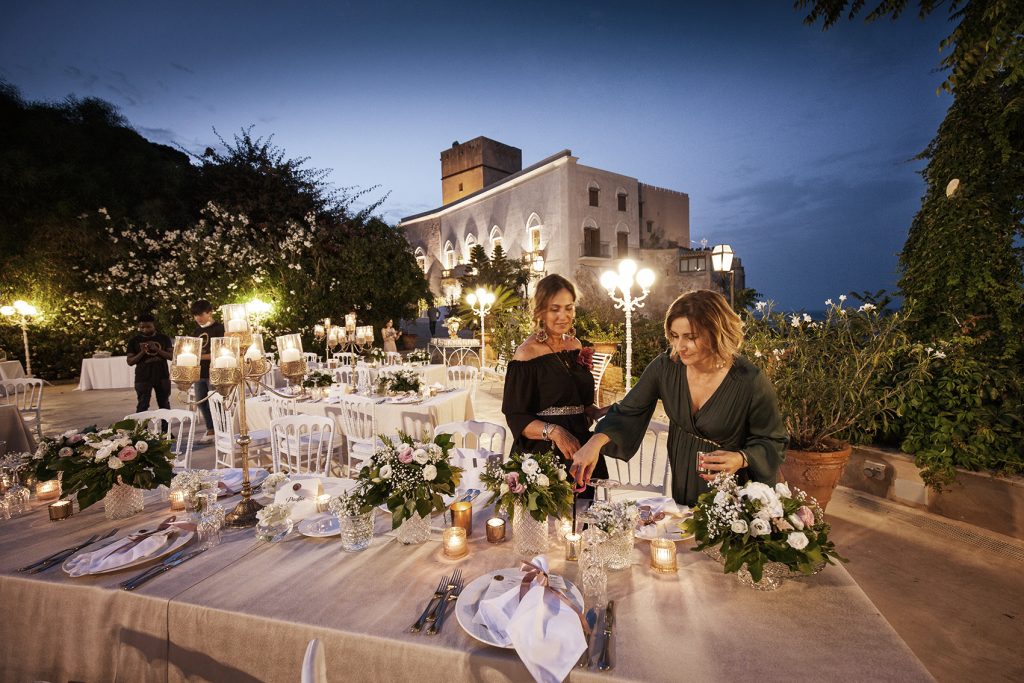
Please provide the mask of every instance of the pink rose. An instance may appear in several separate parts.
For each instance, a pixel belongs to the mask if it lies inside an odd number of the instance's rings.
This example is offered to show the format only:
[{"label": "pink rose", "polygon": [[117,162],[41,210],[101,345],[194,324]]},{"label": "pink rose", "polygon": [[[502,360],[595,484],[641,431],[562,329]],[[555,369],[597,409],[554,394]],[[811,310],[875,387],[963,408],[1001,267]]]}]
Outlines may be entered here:
[{"label": "pink rose", "polygon": [[520,494],[526,491],[526,485],[518,483],[514,485],[510,485],[510,491],[515,494]]},{"label": "pink rose", "polygon": [[76,434],[67,439],[67,443],[71,444],[75,444],[81,442],[84,438],[82,434]]},{"label": "pink rose", "polygon": [[783,518],[778,518],[773,520],[773,522],[779,531],[789,531],[793,530],[793,526]]},{"label": "pink rose", "polygon": [[59,457],[69,457],[73,455],[75,451],[69,447],[62,447],[58,453]]},{"label": "pink rose", "polygon": [[407,464],[413,461],[413,450],[411,446],[405,445],[398,453],[398,459],[400,463]]},{"label": "pink rose", "polygon": [[133,460],[137,457],[138,452],[134,447],[130,446],[126,446],[117,453],[117,458],[123,462],[127,462]]},{"label": "pink rose", "polygon": [[813,510],[806,506],[801,506],[796,512],[797,515],[804,524],[808,528],[813,526],[815,522]]},{"label": "pink rose", "polygon": [[519,485],[519,472],[510,472],[505,475],[505,479],[510,488],[514,492],[519,492],[515,491],[515,487]]}]

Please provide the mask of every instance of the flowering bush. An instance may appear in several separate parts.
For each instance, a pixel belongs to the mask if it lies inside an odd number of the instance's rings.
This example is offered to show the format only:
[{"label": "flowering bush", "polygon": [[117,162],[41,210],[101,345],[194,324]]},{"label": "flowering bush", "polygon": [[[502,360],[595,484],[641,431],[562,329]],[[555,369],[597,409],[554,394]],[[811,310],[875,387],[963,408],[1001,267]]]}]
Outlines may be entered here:
[{"label": "flowering bush", "polygon": [[105,496],[115,484],[120,483],[140,489],[153,489],[160,485],[169,485],[172,479],[172,465],[174,458],[167,439],[146,429],[146,422],[122,420],[101,431],[97,431],[92,427],[77,433],[67,431],[59,437],[44,439],[33,456],[37,476],[41,481],[56,478],[58,472],[63,472],[63,489],[66,496],[77,493],[80,508],[85,509]]},{"label": "flowering bush", "polygon": [[833,558],[845,562],[828,539],[829,526],[816,502],[802,491],[791,489],[783,482],[773,488],[765,483],[750,482],[740,487],[734,475],[722,474],[714,479],[708,492],[700,495],[692,517],[683,522],[683,528],[696,536],[695,551],[717,546],[725,561],[725,573],[736,572],[745,565],[755,582],[761,581],[764,562],[780,562],[795,571],[810,574],[823,562],[832,563]]},{"label": "flowering bush", "polygon": [[504,508],[510,521],[514,518],[514,509],[517,502],[537,521],[544,521],[549,516],[564,517],[572,514],[573,492],[565,468],[551,451],[540,454],[512,454],[507,461],[490,460],[481,477],[481,481],[492,495],[488,503],[495,503],[495,512]]},{"label": "flowering bush", "polygon": [[385,504],[392,515],[392,526],[397,529],[404,520],[415,514],[425,518],[433,512],[443,512],[446,507],[441,494],[454,495],[459,482],[462,469],[449,463],[449,452],[453,443],[449,434],[438,434],[432,443],[415,442],[409,435],[401,434],[399,443],[395,444],[382,435],[384,447],[377,449],[367,464],[362,467],[357,478],[366,502],[370,507]]},{"label": "flowering bush", "polygon": [[587,518],[592,525],[610,535],[617,535],[634,531],[640,520],[640,516],[636,501],[594,502],[587,511]]},{"label": "flowering bush", "polygon": [[379,393],[389,393],[418,392],[421,387],[421,380],[419,374],[412,370],[404,369],[393,370],[385,369],[379,373],[377,383]]},{"label": "flowering bush", "polygon": [[[856,309],[844,308],[844,294],[837,305],[828,299],[825,321],[814,321],[809,315],[773,313],[771,302],[758,302],[754,312],[745,312],[745,352],[748,358],[763,370],[775,389],[792,448],[796,450],[821,451],[837,450],[837,440],[847,440],[859,429],[884,424],[901,413],[902,398],[909,389],[923,381],[932,355],[919,345],[911,344],[905,332],[906,312],[882,314],[869,302]],[[901,362],[906,357],[913,358],[911,363]]]}]

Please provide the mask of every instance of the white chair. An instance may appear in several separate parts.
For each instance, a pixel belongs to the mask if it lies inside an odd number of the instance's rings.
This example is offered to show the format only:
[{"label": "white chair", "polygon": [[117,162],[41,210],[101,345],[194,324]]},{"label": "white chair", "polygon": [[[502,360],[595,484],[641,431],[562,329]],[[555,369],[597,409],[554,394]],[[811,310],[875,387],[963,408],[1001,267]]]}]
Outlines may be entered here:
[{"label": "white chair", "polygon": [[351,395],[344,395],[338,405],[338,413],[341,426],[341,430],[345,437],[347,446],[346,453],[346,466],[349,472],[353,472],[353,467],[357,467],[370,458],[376,449],[382,444],[377,435],[374,409],[375,405],[374,401],[366,397]]},{"label": "white chair", "polygon": [[593,357],[593,363],[591,372],[594,379],[595,393],[595,405],[600,407],[600,389],[603,376],[611,360],[613,354],[601,353],[594,352]]},{"label": "white chair", "polygon": [[303,661],[300,683],[328,683],[325,658],[323,647],[318,639],[311,639],[308,644]]},{"label": "white chair", "polygon": [[2,398],[4,403],[10,405],[16,405],[25,423],[34,423],[37,434],[42,439],[41,420],[41,406],[43,395],[44,380],[36,378],[19,378],[3,381],[0,385],[3,394]]},{"label": "white chair", "polygon": [[271,364],[276,365],[276,354],[273,352],[264,352],[264,356],[266,360],[268,360]]},{"label": "white chair", "polygon": [[296,400],[293,398],[282,397],[268,392],[269,396],[269,401],[268,399],[270,417],[272,421],[281,418],[296,415]]},{"label": "white chair", "polygon": [[642,491],[660,495],[671,495],[668,476],[669,466],[667,447],[667,439],[670,425],[651,421],[638,451],[628,462],[607,457],[603,457],[609,472],[609,479],[621,482],[622,488],[610,489],[610,498],[637,498],[634,492]]},{"label": "white chair", "polygon": [[479,452],[468,465],[472,467],[482,467],[486,460],[486,454],[480,451],[487,451],[504,456],[506,437],[507,433],[505,427],[494,423],[472,420],[460,422],[452,422],[439,425],[434,429],[434,438],[440,434],[451,434],[455,447],[467,449],[474,449]]},{"label": "white chair", "polygon": [[192,411],[184,409],[157,409],[125,415],[125,419],[130,419],[149,422],[149,429],[154,432],[159,433],[172,442],[172,452],[176,458],[172,466],[176,470],[186,470],[191,468],[191,458],[194,441],[196,418],[196,414]]},{"label": "white chair", "polygon": [[384,363],[387,365],[401,365],[403,361],[402,353],[389,351],[385,353],[385,359]]},{"label": "white chair", "polygon": [[[240,454],[240,450],[236,443],[237,431],[237,419],[234,412],[225,405],[223,396],[213,391],[208,398],[214,423],[215,468],[225,467],[229,468],[240,467],[241,463],[236,464],[236,455]],[[268,429],[248,430],[251,441],[249,447],[250,457],[257,458],[262,455],[270,444],[270,434]]]},{"label": "white chair", "polygon": [[357,354],[353,352],[339,352],[333,355],[338,359],[340,363],[349,365],[351,366],[357,362]]},{"label": "white chair", "polygon": [[470,397],[475,400],[476,388],[479,375],[479,370],[475,367],[462,365],[447,367],[447,382],[449,387],[454,387],[468,389],[470,392]]},{"label": "white chair", "polygon": [[303,356],[307,364],[319,364],[319,357],[317,353],[313,352],[304,352]]},{"label": "white chair", "polygon": [[350,385],[355,384],[358,388],[367,387],[370,383],[370,373],[368,368],[362,367],[353,368],[349,366],[337,368],[334,372],[334,376],[337,383]]},{"label": "white chair", "polygon": [[331,418],[303,414],[272,419],[270,428],[274,471],[282,471],[282,467],[287,467],[289,472],[306,472],[324,476],[330,475],[333,449],[334,422]]},{"label": "white chair", "polygon": [[507,373],[507,357],[503,354],[499,354],[493,367],[487,366],[486,365],[480,368],[481,373],[483,377],[482,379],[499,381],[503,381]]}]

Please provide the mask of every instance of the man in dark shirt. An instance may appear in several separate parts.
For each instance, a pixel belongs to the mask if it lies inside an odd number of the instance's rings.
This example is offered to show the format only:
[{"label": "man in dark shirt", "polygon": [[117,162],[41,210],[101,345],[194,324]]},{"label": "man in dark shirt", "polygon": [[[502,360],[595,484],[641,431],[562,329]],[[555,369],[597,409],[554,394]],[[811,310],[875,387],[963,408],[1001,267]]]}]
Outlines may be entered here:
[{"label": "man in dark shirt", "polygon": [[160,408],[170,409],[169,397],[171,392],[171,385],[167,361],[172,358],[173,343],[167,335],[157,332],[154,315],[148,313],[142,313],[137,317],[138,333],[129,340],[127,350],[127,364],[135,367],[135,388],[137,396],[136,412],[149,410],[151,392],[155,392],[157,403]]},{"label": "man in dark shirt", "polygon": [[432,337],[436,337],[436,328],[440,313],[436,305],[431,304],[427,311],[430,333]]},{"label": "man in dark shirt", "polygon": [[209,403],[204,400],[209,392],[210,348],[210,338],[226,336],[223,324],[214,321],[212,304],[207,300],[201,299],[191,304],[191,312],[197,326],[190,335],[202,339],[202,348],[200,360],[200,380],[194,384],[196,401],[203,401],[199,404],[207,429],[206,434],[199,439],[199,443],[210,443],[214,437],[214,425]]}]

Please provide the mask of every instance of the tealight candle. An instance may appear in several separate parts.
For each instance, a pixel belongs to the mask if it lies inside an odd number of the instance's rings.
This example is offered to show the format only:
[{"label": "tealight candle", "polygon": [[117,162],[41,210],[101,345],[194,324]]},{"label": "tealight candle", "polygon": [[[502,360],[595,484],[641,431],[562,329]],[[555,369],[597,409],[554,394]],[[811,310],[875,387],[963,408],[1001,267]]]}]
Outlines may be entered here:
[{"label": "tealight candle", "polygon": [[452,525],[463,528],[468,536],[472,534],[472,503],[463,501],[451,504]]},{"label": "tealight candle", "polygon": [[227,333],[245,333],[248,329],[248,322],[244,319],[234,319],[226,321],[225,328]]},{"label": "tealight candle", "polygon": [[73,510],[71,501],[67,500],[61,500],[63,501],[58,501],[48,506],[49,519],[52,521],[59,521],[67,518],[71,516]]},{"label": "tealight candle", "polygon": [[316,497],[316,511],[319,513],[328,511],[328,507],[331,497],[329,494],[324,494]]},{"label": "tealight candle", "polygon": [[560,520],[559,532],[559,536],[564,538],[575,531],[573,528],[572,521],[570,518],[564,518]]},{"label": "tealight candle", "polygon": [[214,362],[214,367],[220,369],[227,369],[236,367],[237,363],[235,356],[226,348],[222,348],[218,356]]},{"label": "tealight candle", "polygon": [[496,517],[488,519],[486,526],[486,534],[488,542],[493,543],[499,543],[504,541],[505,537],[505,530],[506,524],[504,519]]},{"label": "tealight candle", "polygon": [[171,490],[169,495],[170,507],[171,511],[184,511],[186,506],[185,495],[185,491],[181,490]]},{"label": "tealight candle", "polygon": [[299,349],[293,347],[289,347],[282,350],[280,356],[282,362],[296,362],[302,360],[302,355]]},{"label": "tealight candle", "polygon": [[36,482],[35,489],[37,500],[41,502],[48,502],[57,500],[61,494],[61,485],[59,480],[55,479],[53,480]]},{"label": "tealight candle", "polygon": [[444,530],[442,538],[443,548],[443,552],[446,557],[454,559],[464,557],[468,552],[468,546],[465,528],[454,526]]},{"label": "tealight candle", "polygon": [[677,569],[677,560],[675,543],[668,539],[661,538],[651,540],[650,544],[651,560],[651,566],[656,571],[666,573],[674,573]]},{"label": "tealight candle", "polygon": [[249,346],[245,354],[245,359],[249,361],[254,362],[261,360],[263,357],[263,352],[259,349],[255,343]]},{"label": "tealight candle", "polygon": [[566,559],[568,561],[578,561],[582,543],[582,535],[578,533],[569,533],[564,536]]},{"label": "tealight candle", "polygon": [[191,352],[191,346],[186,346],[181,353],[179,353],[175,359],[175,365],[182,367],[194,367],[198,366],[199,362],[197,355]]}]

